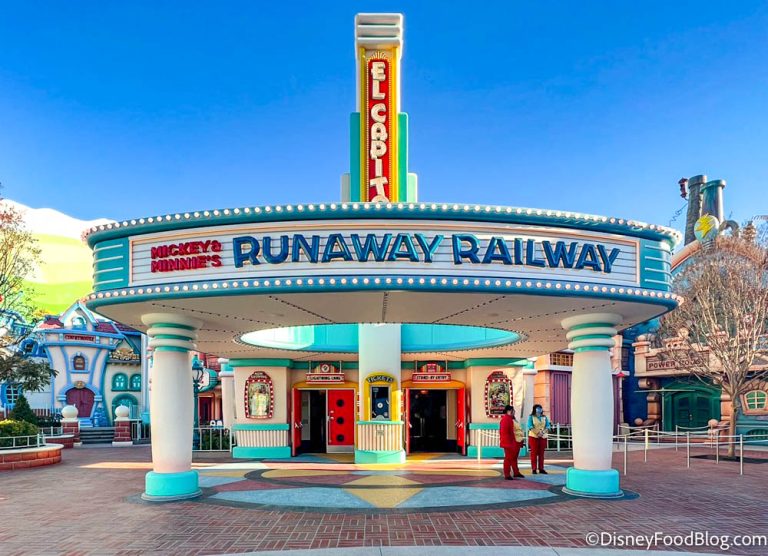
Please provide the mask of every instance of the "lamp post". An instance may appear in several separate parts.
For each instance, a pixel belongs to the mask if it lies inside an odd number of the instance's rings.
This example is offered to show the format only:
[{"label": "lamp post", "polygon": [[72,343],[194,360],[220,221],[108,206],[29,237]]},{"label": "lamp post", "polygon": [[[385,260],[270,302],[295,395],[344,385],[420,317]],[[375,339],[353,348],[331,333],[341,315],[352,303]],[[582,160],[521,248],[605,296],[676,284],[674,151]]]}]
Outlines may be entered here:
[{"label": "lamp post", "polygon": [[193,437],[193,449],[200,449],[199,415],[199,397],[200,385],[203,379],[205,371],[202,363],[195,354],[192,361],[194,396],[194,414]]}]

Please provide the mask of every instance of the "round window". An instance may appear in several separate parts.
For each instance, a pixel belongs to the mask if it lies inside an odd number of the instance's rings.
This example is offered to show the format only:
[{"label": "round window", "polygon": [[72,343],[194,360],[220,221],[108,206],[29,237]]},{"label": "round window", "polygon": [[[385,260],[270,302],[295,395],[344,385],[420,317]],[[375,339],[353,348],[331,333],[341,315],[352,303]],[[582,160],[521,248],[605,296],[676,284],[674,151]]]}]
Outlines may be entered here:
[{"label": "round window", "polygon": [[346,404],[345,403],[343,399],[337,399],[336,402],[336,406],[338,407],[342,407]]},{"label": "round window", "polygon": [[345,422],[344,417],[337,417],[336,420],[337,424],[341,425]]},{"label": "round window", "polygon": [[345,437],[343,434],[340,434],[336,436],[337,443],[338,442],[343,442]]}]

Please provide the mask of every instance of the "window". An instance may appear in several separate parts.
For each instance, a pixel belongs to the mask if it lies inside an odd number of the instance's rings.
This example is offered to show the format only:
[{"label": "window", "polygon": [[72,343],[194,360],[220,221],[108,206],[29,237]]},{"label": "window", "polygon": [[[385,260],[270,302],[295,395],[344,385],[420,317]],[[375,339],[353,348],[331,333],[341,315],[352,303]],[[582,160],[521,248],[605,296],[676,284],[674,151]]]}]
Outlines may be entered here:
[{"label": "window", "polygon": [[130,378],[130,390],[135,391],[140,391],[141,389],[141,375],[139,374],[133,374]]},{"label": "window", "polygon": [[75,329],[85,329],[86,327],[86,323],[84,318],[80,316],[79,316],[72,318],[72,328]]},{"label": "window", "polygon": [[550,354],[550,359],[551,365],[562,366],[573,366],[573,354],[567,353],[558,352]]},{"label": "window", "polygon": [[73,357],[72,363],[73,365],[73,370],[78,371],[86,371],[86,362],[85,358],[82,354],[78,354]]},{"label": "window", "polygon": [[6,403],[9,407],[13,407],[19,398],[22,393],[22,389],[20,385],[16,384],[7,384],[5,393]]},{"label": "window", "polygon": [[123,373],[118,373],[113,376],[112,383],[112,391],[124,391],[128,389],[128,381],[127,376]]},{"label": "window", "polygon": [[134,419],[138,417],[138,403],[135,397],[131,395],[127,394],[123,394],[118,396],[113,400],[112,405],[112,417],[115,418],[115,410],[120,406],[124,406],[128,407],[130,411],[129,418]]},{"label": "window", "polygon": [[760,390],[756,390],[745,393],[745,400],[747,409],[752,410],[763,410],[768,408],[768,393],[764,391]]}]

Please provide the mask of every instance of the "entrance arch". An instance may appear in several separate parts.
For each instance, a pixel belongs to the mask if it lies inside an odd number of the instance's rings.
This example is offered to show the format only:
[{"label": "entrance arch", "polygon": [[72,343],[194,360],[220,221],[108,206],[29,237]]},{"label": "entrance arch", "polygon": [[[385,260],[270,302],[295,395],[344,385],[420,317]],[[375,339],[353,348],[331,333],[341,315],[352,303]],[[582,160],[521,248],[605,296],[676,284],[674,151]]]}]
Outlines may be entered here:
[{"label": "entrance arch", "polygon": [[91,418],[95,400],[95,396],[93,392],[87,388],[76,388],[74,387],[66,392],[66,401],[68,405],[74,405],[78,410],[78,416],[82,417]]},{"label": "entrance arch", "polygon": [[[455,433],[456,450],[465,456],[467,440],[466,390],[465,383],[455,380],[436,382],[416,382],[409,380],[402,382],[405,429],[404,436],[406,454],[410,454],[412,450],[433,451],[445,451],[445,449],[429,450],[443,437],[439,433],[436,438],[426,430],[427,421],[445,429],[444,446],[449,447],[448,429],[453,421]],[[437,414],[419,415],[417,411],[433,412]],[[446,412],[443,416],[441,407]]]},{"label": "entrance arch", "polygon": [[130,411],[129,415],[132,419],[137,414],[138,406],[138,402],[135,396],[128,394],[121,394],[113,399],[112,404],[110,417],[114,422],[115,415],[115,410],[120,406],[124,406],[128,407]]},{"label": "entrance arch", "polygon": [[357,383],[348,381],[327,384],[302,381],[293,385],[291,400],[292,455],[296,456],[300,451],[315,452],[353,452],[355,447],[355,410],[357,398]]}]

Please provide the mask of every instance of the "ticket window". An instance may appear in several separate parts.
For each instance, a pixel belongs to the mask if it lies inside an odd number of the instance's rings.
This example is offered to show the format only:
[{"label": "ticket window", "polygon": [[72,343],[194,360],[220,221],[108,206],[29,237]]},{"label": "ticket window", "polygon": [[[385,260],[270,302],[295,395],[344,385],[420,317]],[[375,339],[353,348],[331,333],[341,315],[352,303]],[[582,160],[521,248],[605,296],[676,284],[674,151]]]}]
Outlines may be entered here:
[{"label": "ticket window", "polygon": [[390,386],[371,386],[371,411],[370,420],[391,420],[390,407]]}]

